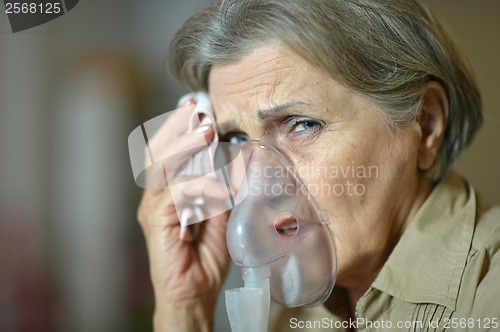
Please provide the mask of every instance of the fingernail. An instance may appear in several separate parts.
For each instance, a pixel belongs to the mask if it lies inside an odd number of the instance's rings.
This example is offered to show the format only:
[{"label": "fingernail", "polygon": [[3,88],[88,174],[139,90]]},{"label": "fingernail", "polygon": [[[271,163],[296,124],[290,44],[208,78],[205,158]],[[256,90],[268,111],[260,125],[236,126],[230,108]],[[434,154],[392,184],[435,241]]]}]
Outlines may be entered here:
[{"label": "fingernail", "polygon": [[197,197],[191,202],[195,205],[204,205],[204,201],[203,197]]},{"label": "fingernail", "polygon": [[200,127],[195,130],[194,132],[196,133],[200,133],[205,132],[210,129],[211,126],[210,125],[207,125]]},{"label": "fingernail", "polygon": [[188,100],[183,103],[182,106],[186,106],[195,104],[195,100],[192,98]]},{"label": "fingernail", "polygon": [[187,242],[192,242],[193,240],[193,233],[192,235],[190,228],[187,226],[183,226],[185,227],[181,227],[179,235],[179,239],[180,239]]}]

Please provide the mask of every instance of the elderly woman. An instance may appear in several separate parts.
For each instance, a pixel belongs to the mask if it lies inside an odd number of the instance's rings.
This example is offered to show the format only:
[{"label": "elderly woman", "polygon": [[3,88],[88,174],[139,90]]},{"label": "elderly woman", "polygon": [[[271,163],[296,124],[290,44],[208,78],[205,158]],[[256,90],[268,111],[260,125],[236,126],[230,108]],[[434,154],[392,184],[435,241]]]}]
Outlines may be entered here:
[{"label": "elderly woman", "polygon": [[[190,18],[178,32],[172,44],[170,59],[175,74],[191,89],[207,91],[212,104],[221,140],[237,144],[253,139],[279,141],[281,151],[298,171],[307,187],[318,181],[332,185],[352,181],[363,186],[362,194],[337,194],[319,193],[314,195],[335,237],[338,260],[338,273],[334,292],[321,307],[284,309],[270,322],[270,330],[283,331],[300,327],[310,327],[319,320],[344,330],[383,328],[383,321],[400,330],[488,329],[498,327],[500,288],[499,220],[500,209],[487,206],[462,177],[448,168],[471,141],[482,122],[480,95],[467,63],[441,26],[418,0],[218,0]],[[138,215],[147,242],[156,304],[154,320],[155,331],[204,331],[213,329],[215,301],[228,270],[229,260],[225,240],[226,213],[206,220],[197,239],[191,242],[179,237],[179,223],[169,190],[145,190]],[[193,139],[185,132],[188,107],[174,112],[164,127],[165,150]],[[359,178],[349,171],[338,176],[309,177],[307,168],[332,166],[347,168],[352,165],[378,168],[376,175]],[[214,197],[226,189],[216,180],[207,180],[188,191]],[[204,134],[209,141],[215,136],[214,128],[206,127]],[[360,324],[346,324],[357,319]]]}]

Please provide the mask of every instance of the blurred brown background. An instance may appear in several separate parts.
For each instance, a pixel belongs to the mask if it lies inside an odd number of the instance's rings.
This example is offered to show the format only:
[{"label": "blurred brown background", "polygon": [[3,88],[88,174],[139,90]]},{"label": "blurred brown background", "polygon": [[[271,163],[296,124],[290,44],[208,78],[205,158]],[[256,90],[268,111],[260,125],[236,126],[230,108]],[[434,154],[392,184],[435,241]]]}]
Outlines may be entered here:
[{"label": "blurred brown background", "polygon": [[[13,35],[3,10],[0,14],[0,331],[151,331],[152,298],[143,239],[135,220],[135,211],[141,191],[134,185],[127,150],[127,135],[141,122],[171,109],[184,91],[163,69],[166,51],[171,36],[188,16],[209,2],[200,0],[168,1],[83,0],[71,11],[53,22]],[[500,204],[500,187],[497,173],[500,168],[500,112],[498,108],[500,65],[499,21],[500,3],[496,0],[426,0],[432,11],[441,18],[472,63],[483,92],[485,124],[475,141],[456,165],[490,202]],[[218,312],[217,331],[229,331],[221,300]],[[238,283],[238,272],[232,271],[229,289]]]},{"label": "blurred brown background", "polygon": [[500,144],[500,109],[499,105],[500,87],[499,79],[500,75],[500,22],[498,18],[500,11],[500,2],[495,0],[479,1],[455,0],[425,0],[433,13],[444,22],[449,32],[466,55],[474,68],[483,97],[484,125],[469,149],[465,151],[457,163],[457,167],[490,202],[500,204]]}]

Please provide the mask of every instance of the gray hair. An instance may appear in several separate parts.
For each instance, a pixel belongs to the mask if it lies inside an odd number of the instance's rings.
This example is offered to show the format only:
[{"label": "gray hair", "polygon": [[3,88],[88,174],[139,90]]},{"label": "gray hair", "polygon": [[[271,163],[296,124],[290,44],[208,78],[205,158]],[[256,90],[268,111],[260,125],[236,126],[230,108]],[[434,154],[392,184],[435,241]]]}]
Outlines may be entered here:
[{"label": "gray hair", "polygon": [[211,5],[192,16],[177,33],[171,44],[170,63],[172,71],[185,85],[194,90],[208,90],[208,79],[211,66],[236,61],[262,44],[272,42],[281,44],[301,56],[312,65],[322,69],[339,83],[370,98],[384,111],[385,117],[393,127],[400,128],[418,115],[425,84],[432,80],[440,82],[446,90],[450,107],[450,113],[443,143],[436,162],[428,174],[433,179],[440,179],[460,153],[470,142],[482,123],[481,101],[480,94],[469,66],[446,32],[419,0],[216,0]]}]

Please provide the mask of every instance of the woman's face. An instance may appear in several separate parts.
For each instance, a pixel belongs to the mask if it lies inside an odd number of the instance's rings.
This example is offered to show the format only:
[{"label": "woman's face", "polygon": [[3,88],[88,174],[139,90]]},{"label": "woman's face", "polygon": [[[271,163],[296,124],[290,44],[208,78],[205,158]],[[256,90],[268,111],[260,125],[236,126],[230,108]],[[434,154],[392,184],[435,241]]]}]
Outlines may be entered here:
[{"label": "woman's face", "polygon": [[259,139],[275,145],[291,162],[319,204],[328,220],[335,239],[338,259],[338,272],[337,283],[345,287],[355,286],[364,280],[372,278],[386,259],[400,235],[413,205],[420,179],[417,164],[418,132],[412,124],[398,131],[387,125],[376,105],[364,97],[342,86],[333,79],[290,51],[275,45],[265,45],[236,62],[212,67],[209,83],[209,92],[222,139],[237,143],[247,139]]}]

